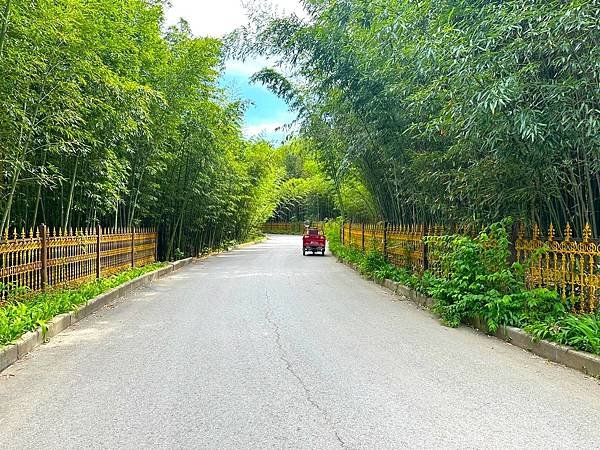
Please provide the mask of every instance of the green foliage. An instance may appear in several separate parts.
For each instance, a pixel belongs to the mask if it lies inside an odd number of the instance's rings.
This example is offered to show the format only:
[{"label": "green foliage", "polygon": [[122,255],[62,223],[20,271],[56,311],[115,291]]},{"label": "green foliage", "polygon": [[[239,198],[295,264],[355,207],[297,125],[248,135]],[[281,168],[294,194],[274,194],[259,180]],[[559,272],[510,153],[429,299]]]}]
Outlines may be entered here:
[{"label": "green foliage", "polygon": [[[490,331],[495,332],[500,325],[522,326],[530,321],[564,314],[565,308],[556,292],[545,289],[526,290],[524,284],[524,270],[521,264],[508,264],[510,253],[507,229],[511,222],[505,221],[489,226],[473,238],[465,236],[445,236],[441,238],[446,251],[441,254],[441,264],[446,274],[443,278],[432,282],[426,291],[436,300],[435,309],[447,325],[456,326],[473,317],[480,317],[484,319]],[[430,245],[439,245],[439,238],[433,238],[437,240]]]},{"label": "green foliage", "polygon": [[6,228],[31,229],[43,222],[53,227],[81,227],[99,224],[106,227],[149,226],[158,227],[161,239],[159,249],[162,258],[173,259],[177,248],[182,255],[196,254],[231,240],[243,240],[255,234],[275,207],[273,197],[277,178],[275,150],[265,142],[246,142],[241,134],[242,102],[230,101],[218,84],[223,60],[221,40],[193,36],[185,21],[166,29],[162,1],[130,0],[40,0],[33,3],[22,0],[11,0],[1,40],[0,74],[0,235]]},{"label": "green foliage", "polygon": [[157,263],[138,268],[131,269],[110,277],[83,284],[77,288],[69,289],[52,289],[44,292],[24,294],[23,290],[12,291],[7,303],[0,308],[0,346],[11,343],[28,331],[32,331],[39,327],[45,332],[47,321],[60,314],[69,312],[100,294],[151,271],[163,267],[164,263]]},{"label": "green foliage", "polygon": [[492,331],[498,328],[498,319],[508,320],[508,324],[515,325],[519,318],[513,312],[520,310],[521,300],[516,296],[522,285],[517,278],[514,270],[506,264],[509,253],[509,243],[504,224],[494,224],[474,238],[463,236],[442,236],[447,252],[441,254],[441,264],[448,275],[446,279],[432,285],[429,292],[437,301],[435,309],[449,326],[457,326],[466,319],[478,314],[483,315]]},{"label": "green foliage", "polygon": [[549,318],[545,320],[531,323],[526,326],[525,330],[536,338],[541,339],[551,340],[561,344],[568,345],[584,351],[600,354],[600,317],[597,315],[581,315],[567,314],[558,319]]},{"label": "green foliage", "polygon": [[336,188],[336,196],[347,183],[359,183],[370,195],[361,197],[356,191],[347,208],[340,202],[345,217],[362,218],[374,208],[377,218],[396,223],[467,223],[488,224],[509,216],[549,223],[561,229],[569,220],[579,230],[588,219],[599,236],[600,157],[599,74],[600,9],[597,0],[532,2],[528,0],[489,1],[471,0],[445,0],[422,2],[375,0],[305,2],[308,18],[282,17],[263,11],[254,14],[252,23],[231,36],[231,52],[247,57],[262,53],[293,67],[294,82],[265,71],[258,77],[299,112],[302,136],[311,142]]},{"label": "green foliage", "polygon": [[329,249],[334,255],[340,259],[355,265],[363,275],[381,280],[388,279],[404,284],[404,285],[418,289],[421,284],[419,277],[386,261],[383,255],[376,251],[372,250],[365,253],[357,249],[347,246],[342,245],[340,237],[341,218],[326,223],[325,228],[325,233],[328,241]]},{"label": "green foliage", "polygon": [[277,200],[277,205],[273,212],[273,219],[277,221],[291,222],[318,221],[337,215],[333,195],[333,185],[326,175],[322,167],[315,159],[314,150],[307,141],[295,139],[277,149],[278,161],[281,169],[277,187],[274,193]]},{"label": "green foliage", "polygon": [[557,292],[542,288],[527,290],[523,282],[523,267],[518,264],[508,265],[509,244],[506,228],[510,221],[493,224],[475,237],[457,236],[442,236],[446,252],[441,253],[442,265],[446,271],[446,276],[440,278],[427,271],[420,276],[388,263],[380,253],[372,252],[364,253],[356,249],[343,246],[340,241],[341,220],[328,222],[326,232],[332,253],[339,258],[353,264],[366,276],[379,279],[389,279],[422,293],[433,297],[436,302],[434,309],[445,324],[455,327],[477,317],[485,321],[490,332],[494,332],[502,325],[521,327],[538,339],[547,339],[582,350],[600,354],[600,315],[577,315],[569,312],[571,306],[561,300]]},{"label": "green foliage", "polygon": [[178,248],[176,248],[174,252],[174,259],[177,260],[183,259],[185,256],[183,252]]},{"label": "green foliage", "polygon": [[527,290],[523,282],[523,266],[516,264],[508,265],[509,244],[506,230],[507,222],[491,225],[476,237],[452,236],[445,237],[450,251],[442,256],[442,262],[448,273],[446,277],[435,280],[423,289],[436,300],[435,310],[447,325],[456,326],[470,319],[477,317],[484,319],[490,331],[494,332],[502,325],[522,327],[538,339],[547,339],[572,346],[582,350],[598,353],[600,349],[600,326],[597,315],[576,315],[568,312],[570,306],[561,300],[557,292],[543,288]]}]

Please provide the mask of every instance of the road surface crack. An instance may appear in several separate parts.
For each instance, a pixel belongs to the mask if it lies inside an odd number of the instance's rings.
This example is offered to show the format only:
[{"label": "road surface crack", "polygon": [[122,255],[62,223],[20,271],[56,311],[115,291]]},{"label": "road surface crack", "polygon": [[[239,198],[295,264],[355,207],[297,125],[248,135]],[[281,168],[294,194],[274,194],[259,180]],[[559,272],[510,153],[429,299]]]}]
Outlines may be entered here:
[{"label": "road surface crack", "polygon": [[272,308],[268,291],[265,292],[267,307],[265,314],[265,318],[267,321],[273,328],[275,335],[275,342],[279,355],[280,360],[284,363],[287,371],[295,378],[302,389],[306,399],[324,418],[331,427],[336,439],[342,448],[346,448],[346,443],[340,436],[328,411],[317,402],[312,395],[311,391],[304,380],[297,372],[289,359],[281,341],[281,335],[280,328],[277,322],[274,320]]}]

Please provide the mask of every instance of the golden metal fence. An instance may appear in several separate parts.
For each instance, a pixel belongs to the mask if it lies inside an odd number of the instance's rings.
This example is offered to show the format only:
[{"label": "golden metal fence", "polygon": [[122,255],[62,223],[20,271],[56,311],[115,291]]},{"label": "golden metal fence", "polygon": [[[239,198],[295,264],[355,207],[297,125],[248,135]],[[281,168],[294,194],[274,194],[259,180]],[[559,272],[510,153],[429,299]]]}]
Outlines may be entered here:
[{"label": "golden metal fence", "polygon": [[444,237],[455,234],[470,234],[470,230],[455,227],[449,228],[437,224],[426,227],[426,232],[423,237],[424,242],[426,242],[424,260],[424,264],[423,271],[426,270],[439,277],[444,277],[448,276],[450,270],[444,262],[444,256],[449,253],[451,250],[448,240]]},{"label": "golden metal fence", "polygon": [[362,224],[344,223],[342,237],[343,243],[359,250],[368,251],[375,250],[380,252],[384,251],[384,223],[374,224]]},{"label": "golden metal fence", "polygon": [[402,267],[417,272],[422,272],[426,266],[426,258],[427,250],[424,239],[425,235],[425,227],[421,225],[412,225],[390,224],[381,222],[377,224],[344,223],[342,237],[344,244],[366,252],[374,250],[384,254],[388,260],[398,267]]},{"label": "golden metal fence", "polygon": [[[263,225],[262,229],[264,233],[279,234],[303,234],[305,226],[303,222],[268,222]],[[312,226],[321,229],[323,228],[323,222],[317,222],[312,224]]]},{"label": "golden metal fence", "polygon": [[598,292],[600,288],[600,241],[592,238],[591,228],[588,223],[582,231],[580,239],[574,239],[571,226],[567,225],[561,239],[556,239],[556,229],[551,224],[544,238],[538,225],[533,226],[529,235],[523,227],[519,228],[518,236],[515,243],[516,260],[526,264],[527,284],[530,288],[537,287],[547,287],[557,290],[564,300],[568,300],[575,310],[581,312],[592,312],[598,310]]},{"label": "golden metal fence", "polygon": [[425,266],[425,244],[423,239],[425,235],[425,229],[423,225],[389,225],[388,228],[386,238],[387,257],[390,262],[397,266],[405,268],[414,272],[421,272]]},{"label": "golden metal fence", "polygon": [[383,223],[376,224],[365,224],[365,250],[370,251],[377,251],[383,254],[384,250],[384,235],[385,231],[384,230],[385,227]]},{"label": "golden metal fence", "polygon": [[351,237],[350,239],[351,233],[351,229],[352,225],[353,224],[344,222],[342,225],[341,237],[343,245],[351,245]]},{"label": "golden metal fence", "polygon": [[37,292],[45,287],[85,281],[92,279],[111,275],[127,268],[145,265],[156,261],[157,239],[156,231],[149,229],[123,229],[81,228],[73,230],[50,229],[43,225],[36,230],[23,231],[19,233],[15,230],[10,234],[6,230],[0,241],[0,301],[6,298],[8,291],[15,288],[24,287]]},{"label": "golden metal fence", "polygon": [[[593,312],[599,308],[600,276],[600,241],[592,238],[591,227],[587,224],[581,234],[581,239],[574,238],[572,229],[568,224],[562,238],[558,239],[552,224],[544,238],[539,227],[535,225],[528,236],[522,226],[513,245],[513,259],[526,265],[526,283],[529,288],[544,287],[557,290],[564,300],[568,300],[575,310],[581,312]],[[422,273],[426,270],[440,276],[450,276],[450,269],[444,266],[444,255],[451,251],[446,235],[473,235],[476,230],[463,227],[446,228],[440,225],[427,226],[420,224],[409,225],[344,223],[341,231],[343,244],[365,251],[374,249],[382,253],[392,264],[417,273]]]},{"label": "golden metal fence", "polygon": [[363,235],[362,229],[360,224],[356,224],[353,226],[349,223],[348,233],[347,235],[349,239],[349,245],[357,249],[364,250],[364,241],[362,237]]}]

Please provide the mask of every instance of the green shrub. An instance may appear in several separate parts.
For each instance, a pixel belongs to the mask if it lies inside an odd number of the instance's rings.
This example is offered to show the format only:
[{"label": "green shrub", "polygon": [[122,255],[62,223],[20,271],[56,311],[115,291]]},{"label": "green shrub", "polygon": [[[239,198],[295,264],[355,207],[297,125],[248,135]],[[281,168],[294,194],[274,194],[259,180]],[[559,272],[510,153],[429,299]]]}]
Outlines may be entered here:
[{"label": "green shrub", "polygon": [[535,322],[525,326],[525,330],[537,339],[545,339],[554,341],[558,343],[571,346],[584,351],[600,354],[600,321],[598,315],[589,314],[585,315],[566,314],[561,318],[557,319],[553,318],[546,319],[548,320]]},{"label": "green shrub", "polygon": [[524,281],[526,266],[517,263],[513,264],[508,263],[510,253],[507,229],[510,219],[487,227],[475,237],[457,236],[436,237],[447,250],[440,255],[442,267],[447,271],[447,275],[440,278],[427,271],[420,276],[388,263],[382,255],[372,251],[365,253],[342,245],[339,236],[340,222],[331,222],[326,231],[331,251],[339,258],[356,264],[363,274],[380,279],[390,279],[434,298],[436,302],[434,309],[446,325],[455,326],[475,317],[483,318],[492,333],[502,325],[521,327],[538,339],[547,339],[583,350],[600,354],[600,313],[593,315],[577,315],[570,312],[572,305],[561,300],[557,292],[546,288],[526,289]]},{"label": "green shrub", "polygon": [[76,288],[49,289],[44,292],[27,292],[22,289],[11,291],[7,303],[0,308],[0,346],[8,344],[22,336],[25,332],[35,330],[40,326],[45,333],[47,321],[60,314],[69,312],[96,296],[143,274],[164,266],[164,263],[156,263],[142,267],[131,269],[109,277],[82,284]]},{"label": "green shrub", "polygon": [[427,292],[436,300],[435,311],[440,314],[442,321],[451,326],[457,326],[466,320],[477,316],[483,318],[491,332],[496,331],[500,325],[522,326],[534,316],[564,313],[564,306],[555,292],[546,289],[526,290],[524,282],[524,266],[518,263],[508,264],[510,254],[509,241],[507,230],[510,220],[506,220],[487,227],[475,237],[461,236],[446,236],[441,238],[449,251],[441,255],[442,265],[448,270],[448,274],[442,279],[432,283],[427,288]]}]

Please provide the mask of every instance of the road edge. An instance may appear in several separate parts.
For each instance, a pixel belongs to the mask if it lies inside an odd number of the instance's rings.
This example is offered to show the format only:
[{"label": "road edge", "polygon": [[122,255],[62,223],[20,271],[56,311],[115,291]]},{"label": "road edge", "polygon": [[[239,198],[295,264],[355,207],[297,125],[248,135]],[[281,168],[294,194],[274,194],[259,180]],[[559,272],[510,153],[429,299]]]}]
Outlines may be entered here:
[{"label": "road edge", "polygon": [[45,335],[41,328],[26,333],[12,344],[7,345],[0,349],[0,373],[42,344],[79,321],[116,299],[124,296],[139,288],[149,285],[154,281],[162,278],[194,262],[198,262],[220,253],[248,247],[266,241],[267,237],[263,236],[248,242],[237,244],[222,251],[214,252],[196,258],[191,257],[173,262],[169,262],[167,266],[148,273],[120,285],[88,301],[69,313],[60,314],[48,322]]},{"label": "road edge", "polygon": [[[475,318],[467,325],[481,332],[499,339],[548,360],[571,368],[593,377],[600,378],[600,357],[593,354],[577,350],[571,347],[544,340],[536,340],[522,329],[503,325],[494,333],[490,333],[485,321],[480,318]],[[435,303],[434,299],[419,293],[397,282],[388,279],[366,278],[390,291],[395,295],[426,309],[431,310]],[[352,264],[338,259],[339,262],[360,273],[359,268]]]},{"label": "road edge", "polygon": [[126,282],[99,295],[82,304],[76,309],[68,313],[64,313],[54,317],[46,324],[47,329],[45,334],[41,328],[26,333],[13,343],[0,349],[0,373],[25,356],[37,347],[84,318],[103,307],[111,301],[126,295],[141,287],[147,286],[156,280],[163,278],[176,271],[194,262],[195,258],[191,257],[173,262],[169,262],[167,266],[158,269]]},{"label": "road edge", "polygon": [[210,257],[231,251],[244,248],[258,244],[264,242],[268,240],[268,236],[262,236],[247,242],[236,244],[232,246],[225,249],[218,250],[207,253],[197,257],[196,259],[199,261],[204,260]]}]

